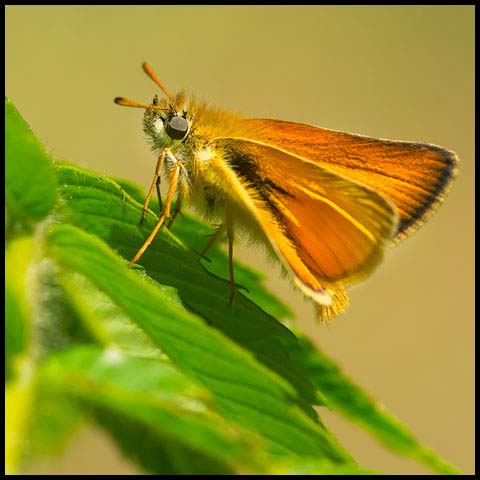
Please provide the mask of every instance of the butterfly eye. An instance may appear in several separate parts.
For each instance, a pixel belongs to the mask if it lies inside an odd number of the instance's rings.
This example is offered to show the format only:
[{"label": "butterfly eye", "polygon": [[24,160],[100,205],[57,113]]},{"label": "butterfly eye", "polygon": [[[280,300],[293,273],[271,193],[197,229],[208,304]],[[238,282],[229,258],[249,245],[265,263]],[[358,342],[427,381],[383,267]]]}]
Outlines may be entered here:
[{"label": "butterfly eye", "polygon": [[186,135],[189,129],[189,125],[188,121],[184,118],[180,116],[174,116],[167,120],[165,125],[165,129],[167,133],[171,138],[175,140],[179,140],[183,139]]}]

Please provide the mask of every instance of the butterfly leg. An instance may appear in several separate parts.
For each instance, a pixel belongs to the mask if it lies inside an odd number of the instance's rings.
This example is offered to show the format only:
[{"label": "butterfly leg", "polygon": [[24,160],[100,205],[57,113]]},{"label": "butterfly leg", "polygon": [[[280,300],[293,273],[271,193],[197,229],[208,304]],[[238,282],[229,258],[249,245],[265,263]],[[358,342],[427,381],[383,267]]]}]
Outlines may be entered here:
[{"label": "butterfly leg", "polygon": [[227,211],[226,224],[227,234],[229,245],[229,265],[230,287],[230,291],[229,304],[232,304],[234,298],[235,290],[234,276],[233,257],[233,223],[231,217]]},{"label": "butterfly leg", "polygon": [[220,239],[223,234],[227,231],[227,235],[229,243],[229,267],[230,287],[230,291],[229,304],[232,304],[235,292],[234,276],[233,261],[233,224],[230,218],[227,213],[227,218],[225,222],[219,226],[216,232],[212,236],[207,244],[200,253],[201,258],[205,256],[209,249]]},{"label": "butterfly leg", "polygon": [[153,180],[146,199],[144,204],[141,219],[139,223],[143,225],[146,215],[147,210],[152,196],[155,186],[157,190],[157,194],[159,201],[160,209],[162,209],[162,203],[160,189],[160,184],[161,176],[160,178],[161,170],[167,153],[167,149],[163,150],[158,159]]},{"label": "butterfly leg", "polygon": [[159,170],[158,174],[155,185],[156,185],[156,189],[159,206],[159,209],[160,215],[163,210],[163,204],[162,197],[160,189],[161,181],[160,171]]},{"label": "butterfly leg", "polygon": [[203,258],[206,254],[214,244],[218,241],[225,231],[226,229],[226,223],[221,224],[216,231],[211,237],[207,244],[202,250],[199,255]]},{"label": "butterfly leg", "polygon": [[181,213],[182,201],[182,197],[179,195],[177,195],[177,198],[173,212],[173,213],[167,225],[165,226],[169,229],[170,229],[177,216]]},{"label": "butterfly leg", "polygon": [[181,162],[176,161],[175,166],[174,165],[171,175],[167,194],[165,203],[165,207],[154,228],[146,240],[133,259],[129,262],[129,266],[131,266],[138,261],[148,247],[152,242],[154,238],[163,224],[166,218],[170,215],[170,211],[172,200],[178,185],[179,176],[182,166]]}]

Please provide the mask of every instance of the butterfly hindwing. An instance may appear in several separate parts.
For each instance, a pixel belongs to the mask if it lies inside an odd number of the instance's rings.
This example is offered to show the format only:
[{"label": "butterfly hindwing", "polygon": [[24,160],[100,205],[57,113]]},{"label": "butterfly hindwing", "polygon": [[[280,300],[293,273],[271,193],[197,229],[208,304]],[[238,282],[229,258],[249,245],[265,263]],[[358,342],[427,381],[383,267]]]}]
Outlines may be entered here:
[{"label": "butterfly hindwing", "polygon": [[338,282],[348,282],[369,274],[381,260],[385,245],[390,241],[397,228],[397,213],[392,204],[374,191],[348,180],[291,153],[264,143],[238,138],[215,139],[212,146],[223,153],[223,174],[230,176],[229,182],[237,182],[236,188],[244,191],[248,198],[248,204],[275,250],[293,272],[304,288],[313,293]]}]

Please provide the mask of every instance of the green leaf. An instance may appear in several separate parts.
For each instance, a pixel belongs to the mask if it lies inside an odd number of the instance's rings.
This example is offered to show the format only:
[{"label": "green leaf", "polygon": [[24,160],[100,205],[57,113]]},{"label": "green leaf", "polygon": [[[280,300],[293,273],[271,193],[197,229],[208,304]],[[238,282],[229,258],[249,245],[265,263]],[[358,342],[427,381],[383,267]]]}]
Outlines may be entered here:
[{"label": "green leaf", "polygon": [[[173,302],[170,291],[166,296],[163,291],[126,268],[124,261],[117,257],[99,240],[71,226],[61,225],[52,228],[49,238],[49,253],[62,265],[87,277],[125,311],[169,358],[184,372],[210,390],[222,415],[245,428],[258,432],[267,440],[274,451],[326,459],[336,462],[348,462],[352,460],[328,432],[305,415],[295,404],[296,392],[289,384],[256,361],[253,356],[181,306],[180,301]],[[191,286],[198,283],[191,277]],[[192,269],[192,277],[197,273]]]},{"label": "green leaf", "polygon": [[272,467],[269,473],[275,475],[355,475],[374,475],[379,474],[372,470],[363,468],[353,464],[332,464],[332,463],[320,460],[313,460],[300,463],[297,462],[292,464],[280,462]]},{"label": "green leaf", "polygon": [[[234,260],[235,283],[240,286],[244,295],[258,305],[272,316],[279,319],[293,318],[293,312],[267,289],[262,282],[266,277],[241,262]],[[208,241],[208,236],[215,230],[201,222],[187,213],[182,212],[170,229],[172,233],[191,249],[197,252],[201,251]],[[202,260],[202,263],[207,270],[225,280],[229,280],[228,261],[228,255],[219,243],[212,246],[208,253],[208,260]],[[143,205],[146,195],[144,191],[135,184],[125,179],[114,179],[134,200]],[[154,212],[159,212],[158,201],[153,196],[149,208]]]},{"label": "green leaf", "polygon": [[12,363],[16,357],[26,351],[30,339],[31,321],[31,309],[27,289],[27,277],[33,250],[34,242],[32,237],[24,237],[13,241],[7,246],[6,253],[5,276],[6,280],[5,289],[5,353],[7,378],[10,378],[14,373],[14,367]]},{"label": "green leaf", "polygon": [[78,347],[51,357],[42,368],[43,381],[50,383],[51,387],[65,391],[90,408],[99,422],[110,431],[124,448],[125,453],[141,463],[143,467],[155,473],[232,473],[232,466],[247,468],[255,451],[254,447],[258,442],[250,443],[244,440],[242,433],[210,411],[201,400],[202,396],[208,398],[209,394],[180,373],[167,361],[127,356],[115,349],[103,350],[97,347]]},{"label": "green leaf", "polygon": [[34,367],[29,361],[23,361],[21,367],[22,374],[17,376],[14,380],[10,380],[5,386],[5,474],[16,474],[23,460],[26,441],[28,434],[30,421],[34,411],[35,405],[35,389],[36,385]]},{"label": "green leaf", "polygon": [[34,242],[32,237],[25,237],[11,241],[6,249],[6,286],[5,365],[6,376],[5,397],[6,420],[5,431],[5,469],[7,474],[16,473],[23,457],[23,438],[25,438],[33,408],[33,399],[35,388],[34,361],[31,357],[32,343],[31,339],[32,321],[32,307],[28,289],[29,277]]},{"label": "green leaf", "polygon": [[320,351],[307,338],[299,338],[299,342],[289,342],[288,349],[291,356],[304,366],[313,382],[327,402],[327,406],[332,410],[338,412],[347,418],[363,427],[388,448],[395,452],[415,459],[442,474],[454,474],[459,472],[456,468],[437,456],[434,452],[419,443],[407,427],[386,410],[384,406],[372,398],[346,376],[333,361]]},{"label": "green leaf", "polygon": [[62,272],[59,279],[64,290],[65,296],[74,310],[78,320],[84,329],[96,343],[108,348],[116,348],[127,354],[141,357],[162,358],[161,352],[150,339],[116,304],[111,301],[109,297],[95,287],[95,285],[83,276],[76,273]]},{"label": "green leaf", "polygon": [[42,244],[39,234],[35,237],[26,237],[16,238],[9,242],[6,249],[6,349],[6,385],[5,389],[6,409],[6,470],[10,473],[17,473],[23,463],[34,457],[48,453],[57,452],[63,448],[81,420],[81,415],[78,409],[39,380],[37,373],[39,360],[66,343],[65,320],[69,315],[52,282],[51,269],[41,260]]},{"label": "green leaf", "polygon": [[[317,417],[310,405],[318,400],[309,379],[298,365],[290,359],[279,339],[284,336],[295,338],[289,330],[238,291],[232,306],[228,303],[229,283],[209,273],[201,265],[197,254],[185,246],[166,229],[162,229],[140,261],[148,275],[162,285],[168,285],[177,289],[180,299],[176,300],[203,318],[241,346],[251,351],[261,362],[284,378],[298,390],[297,402],[313,418]],[[126,259],[131,259],[146,238],[156,222],[156,217],[149,211],[143,227],[138,224],[143,207],[118,185],[108,178],[65,164],[56,164],[63,201],[62,213],[70,222],[101,238]],[[131,185],[129,191],[136,192]]]},{"label": "green leaf", "polygon": [[29,225],[45,217],[53,208],[56,198],[56,177],[53,171],[51,159],[18,112],[11,101],[5,98],[6,150],[5,176],[6,186],[6,206],[10,224],[20,222]]},{"label": "green leaf", "polygon": [[[57,455],[66,450],[72,437],[86,421],[83,409],[69,398],[61,389],[54,388],[51,382],[46,380],[43,375],[37,371],[35,381],[35,390],[31,392],[32,412],[22,446],[22,465],[25,465],[39,458],[52,455]],[[9,416],[14,415],[9,410]]]},{"label": "green leaf", "polygon": [[[278,319],[293,318],[293,312],[271,293],[266,288],[262,282],[266,277],[255,271],[239,261],[234,261],[234,265],[235,283],[241,287],[244,295],[271,315]],[[172,233],[180,239],[187,245],[195,251],[200,252],[206,243],[207,235],[212,234],[213,230],[192,217],[184,214],[181,220],[175,222],[171,229]],[[221,243],[209,249],[208,256],[209,261],[203,260],[202,263],[207,270],[221,278],[229,280],[228,261],[228,253],[221,247]]]}]

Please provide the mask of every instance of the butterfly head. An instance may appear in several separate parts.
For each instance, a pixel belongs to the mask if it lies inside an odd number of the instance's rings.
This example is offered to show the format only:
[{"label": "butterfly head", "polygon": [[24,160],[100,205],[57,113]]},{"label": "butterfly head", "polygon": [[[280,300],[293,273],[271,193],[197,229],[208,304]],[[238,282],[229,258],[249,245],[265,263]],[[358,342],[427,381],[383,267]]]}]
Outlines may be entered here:
[{"label": "butterfly head", "polygon": [[[170,148],[176,144],[181,143],[187,138],[191,128],[192,122],[192,118],[186,108],[178,106],[180,101],[183,100],[180,95],[170,100],[160,103],[157,96],[154,97],[151,107],[146,109],[143,123],[144,131],[151,141],[153,145],[154,149]],[[180,102],[181,105],[185,102]]]},{"label": "butterfly head", "polygon": [[121,97],[117,97],[113,100],[120,105],[141,108],[145,108],[144,122],[143,120],[144,131],[150,139],[155,150],[173,146],[184,141],[187,138],[190,131],[193,117],[188,111],[186,107],[185,95],[181,93],[173,95],[168,92],[147,63],[143,63],[143,68],[145,72],[160,88],[164,93],[166,98],[161,100],[155,95],[150,105],[143,104]]}]

